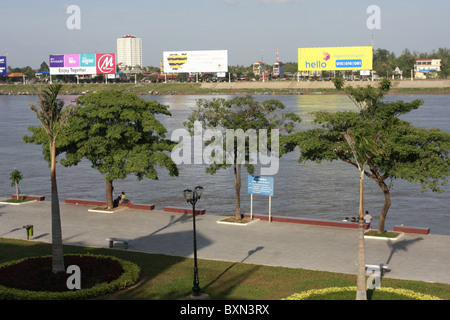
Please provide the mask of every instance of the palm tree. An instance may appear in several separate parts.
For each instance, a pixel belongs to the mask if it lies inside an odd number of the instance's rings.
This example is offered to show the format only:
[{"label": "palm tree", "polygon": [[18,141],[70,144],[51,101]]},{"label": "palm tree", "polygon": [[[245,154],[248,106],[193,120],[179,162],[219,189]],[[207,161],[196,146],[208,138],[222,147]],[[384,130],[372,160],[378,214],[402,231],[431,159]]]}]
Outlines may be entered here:
[{"label": "palm tree", "polygon": [[359,172],[360,192],[358,222],[358,233],[357,256],[357,289],[356,300],[367,300],[366,291],[365,260],[364,224],[364,204],[363,204],[365,165],[367,164],[368,160],[379,154],[379,152],[375,142],[377,139],[377,130],[370,127],[370,121],[363,122],[362,129],[352,131],[348,128],[342,133],[350,148],[356,163]]},{"label": "palm tree", "polygon": [[56,178],[56,141],[58,134],[68,118],[74,112],[74,108],[70,106],[63,110],[64,102],[57,97],[62,87],[61,83],[60,84],[50,85],[45,89],[37,93],[39,102],[39,106],[31,104],[29,106],[40,122],[48,137],[50,156],[51,178],[51,206],[52,228],[52,273],[65,271],[62,241],[62,234],[60,216],[60,211]]},{"label": "palm tree", "polygon": [[358,234],[357,257],[357,289],[356,300],[367,300],[366,293],[365,266],[365,244],[364,240],[363,215],[364,210],[363,205],[364,181],[364,162],[363,158],[361,154],[358,155],[359,151],[355,145],[355,139],[348,130],[343,134],[351,149],[357,164],[359,172],[360,192],[359,210],[358,219]]}]

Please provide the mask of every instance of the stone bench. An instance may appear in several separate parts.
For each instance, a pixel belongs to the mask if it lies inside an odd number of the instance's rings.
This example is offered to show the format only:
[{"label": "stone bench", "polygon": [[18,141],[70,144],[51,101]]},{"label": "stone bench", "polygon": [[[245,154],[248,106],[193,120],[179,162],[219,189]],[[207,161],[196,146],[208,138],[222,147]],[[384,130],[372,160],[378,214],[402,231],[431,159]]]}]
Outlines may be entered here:
[{"label": "stone bench", "polygon": [[403,226],[394,226],[394,231],[402,232],[406,233],[419,234],[425,234],[425,235],[430,233],[430,228],[422,227]]},{"label": "stone bench", "polygon": [[125,238],[108,238],[105,240],[109,241],[109,248],[113,248],[114,247],[114,243],[117,242],[123,243],[123,247],[126,249],[128,249],[128,243],[132,240]]},{"label": "stone bench", "polygon": [[[192,208],[176,207],[164,207],[164,211],[166,212],[170,212],[186,214],[192,214]],[[195,209],[195,214],[198,215],[202,215],[206,213],[206,209]]]}]

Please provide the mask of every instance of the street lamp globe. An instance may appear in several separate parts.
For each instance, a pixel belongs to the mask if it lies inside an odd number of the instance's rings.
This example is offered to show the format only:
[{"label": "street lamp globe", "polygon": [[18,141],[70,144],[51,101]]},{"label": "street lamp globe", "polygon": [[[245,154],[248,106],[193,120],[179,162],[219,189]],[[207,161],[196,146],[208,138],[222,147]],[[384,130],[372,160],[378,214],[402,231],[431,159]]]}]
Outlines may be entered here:
[{"label": "street lamp globe", "polygon": [[184,198],[185,196],[186,201],[191,201],[193,198],[193,194],[192,190],[189,189],[185,189],[183,193],[184,193]]},{"label": "street lamp globe", "polygon": [[195,196],[196,195],[198,199],[200,199],[203,191],[203,187],[202,186],[198,186],[194,188],[195,192]]}]

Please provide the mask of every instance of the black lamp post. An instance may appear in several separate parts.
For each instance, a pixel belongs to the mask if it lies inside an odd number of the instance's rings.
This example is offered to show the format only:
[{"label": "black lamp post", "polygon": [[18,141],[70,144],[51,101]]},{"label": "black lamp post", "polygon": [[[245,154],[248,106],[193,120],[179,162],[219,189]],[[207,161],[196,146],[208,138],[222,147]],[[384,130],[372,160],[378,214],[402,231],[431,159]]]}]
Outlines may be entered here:
[{"label": "black lamp post", "polygon": [[196,202],[200,199],[203,191],[203,187],[197,186],[193,191],[189,189],[184,190],[184,196],[187,202],[191,203],[193,207],[193,232],[194,254],[194,277],[193,286],[192,291],[193,289],[192,296],[197,297],[201,296],[198,276],[197,259],[197,254],[196,231],[196,221],[195,206]]}]

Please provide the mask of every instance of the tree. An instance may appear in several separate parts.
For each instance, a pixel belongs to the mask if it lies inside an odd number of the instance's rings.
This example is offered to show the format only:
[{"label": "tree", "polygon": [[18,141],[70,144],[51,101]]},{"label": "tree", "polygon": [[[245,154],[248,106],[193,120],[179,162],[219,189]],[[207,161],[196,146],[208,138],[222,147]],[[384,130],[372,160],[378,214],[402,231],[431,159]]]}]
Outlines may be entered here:
[{"label": "tree", "polygon": [[382,80],[378,89],[370,86],[353,88],[348,86],[345,90],[349,96],[361,112],[339,112],[335,113],[323,112],[315,112],[315,123],[321,127],[293,134],[284,140],[282,144],[285,151],[290,151],[297,146],[301,149],[300,161],[314,161],[318,162],[340,160],[358,167],[358,163],[352,153],[350,147],[345,141],[344,133],[348,127],[352,130],[370,130],[377,153],[368,154],[364,162],[366,166],[364,174],[375,181],[382,191],[385,199],[380,215],[378,227],[378,233],[385,232],[385,221],[391,204],[390,190],[386,183],[387,179],[402,179],[407,181],[421,184],[422,190],[429,189],[435,192],[442,192],[441,186],[445,185],[449,174],[448,153],[450,146],[450,133],[443,132],[438,129],[425,129],[412,126],[409,122],[399,119],[398,116],[418,108],[423,104],[423,100],[417,100],[407,103],[402,101],[386,102],[382,100],[384,96],[389,90],[391,83],[387,80]]},{"label": "tree", "polygon": [[43,61],[40,66],[39,70],[37,71],[41,72],[44,71],[49,71],[49,67],[47,63],[44,61]]},{"label": "tree", "polygon": [[16,193],[16,199],[19,200],[19,190],[18,186],[23,177],[20,171],[18,171],[15,167],[14,170],[10,175],[11,186],[14,187],[15,187]]},{"label": "tree", "polygon": [[333,81],[333,83],[337,90],[339,90],[343,89],[343,88],[345,84],[345,82],[342,76],[338,76],[334,77],[332,81]]},{"label": "tree", "polygon": [[162,105],[153,100],[146,100],[134,94],[115,90],[103,90],[98,92],[80,96],[77,100],[78,105],[77,114],[71,118],[64,133],[64,139],[67,144],[61,146],[60,152],[65,152],[65,159],[61,160],[62,165],[69,166],[78,164],[83,157],[91,162],[93,168],[99,171],[104,177],[106,181],[106,202],[109,209],[113,208],[113,180],[126,178],[130,174],[134,173],[139,181],[145,177],[156,180],[158,176],[156,166],[167,169],[170,176],[178,176],[178,169],[167,152],[171,151],[175,143],[165,138],[166,129],[156,117],[157,114],[171,115],[167,106]]},{"label": "tree", "polygon": [[377,137],[372,135],[378,133],[370,130],[370,123],[368,127],[364,126],[364,129],[358,131],[360,132],[353,133],[349,127],[342,133],[346,141],[349,146],[356,163],[359,173],[360,191],[360,195],[358,217],[358,239],[357,262],[357,287],[356,300],[367,300],[366,289],[365,266],[365,253],[364,230],[364,226],[363,222],[364,216],[364,205],[363,201],[364,189],[364,167],[366,164],[367,159],[371,158],[377,152],[375,144],[373,142],[377,140]]},{"label": "tree", "polygon": [[28,129],[36,134],[31,137],[24,136],[25,143],[32,143],[43,144],[45,159],[49,162],[51,169],[51,206],[52,228],[52,273],[65,271],[64,262],[64,257],[62,243],[62,234],[60,216],[60,211],[58,194],[56,176],[56,150],[57,138],[70,116],[74,114],[74,110],[73,106],[69,106],[63,110],[65,102],[57,98],[62,87],[59,83],[55,85],[50,85],[37,94],[39,101],[39,106],[31,104],[29,106],[40,122],[42,126],[41,128],[31,127]]},{"label": "tree", "polygon": [[[432,185],[436,183],[436,178],[445,179],[449,172],[447,157],[450,139],[450,135],[434,130],[424,133],[425,129],[415,128],[405,121],[401,121],[397,116],[419,107],[423,102],[419,100],[408,103],[401,101],[388,103],[381,101],[390,88],[390,81],[385,79],[380,82],[379,89],[370,86],[357,88],[347,87],[345,91],[358,108],[360,112],[315,112],[315,123],[321,127],[291,135],[282,142],[287,151],[291,151],[294,146],[299,146],[301,150],[300,161],[328,161],[341,160],[358,168],[360,185],[359,217],[357,263],[357,287],[356,300],[366,300],[365,265],[365,251],[363,221],[363,205],[364,179],[365,175],[375,180],[382,189],[385,196],[385,203],[381,212],[378,232],[383,232],[385,218],[390,205],[389,189],[384,182],[388,177],[398,177],[412,181],[418,178],[424,184]],[[416,131],[420,131],[425,138],[426,142],[420,142],[420,136],[414,136]],[[426,139],[432,134],[434,139]],[[419,164],[422,160],[425,164]],[[428,156],[424,153],[426,149]]]},{"label": "tree", "polygon": [[[217,160],[212,162],[206,170],[207,173],[214,174],[220,169],[225,169],[233,166],[234,174],[235,200],[235,209],[234,218],[238,220],[242,219],[240,207],[241,171],[243,163],[249,173],[253,175],[255,159],[251,159],[253,153],[264,152],[261,142],[263,141],[260,130],[267,130],[267,149],[274,153],[279,146],[270,144],[274,141],[271,135],[273,130],[281,130],[290,132],[294,130],[295,123],[299,123],[301,119],[293,113],[280,113],[285,107],[279,100],[267,100],[261,103],[257,102],[250,95],[227,100],[220,98],[208,100],[201,99],[197,101],[197,109],[193,111],[185,125],[193,135],[196,122],[200,122],[204,129],[216,130],[230,134],[225,141],[220,141],[216,135],[206,140],[205,145],[220,144],[219,155],[216,148],[211,151],[211,157]],[[242,132],[240,137],[233,138],[231,133]],[[239,138],[245,138],[245,146],[238,142]],[[250,145],[258,139],[259,143]],[[221,159],[227,159],[227,161],[219,161]],[[251,136],[253,131],[255,135]]]}]

